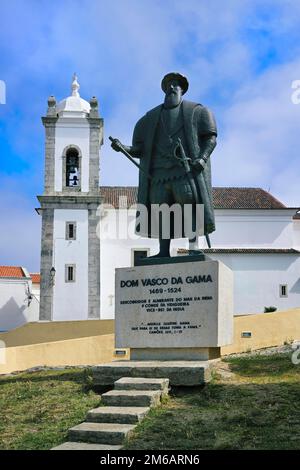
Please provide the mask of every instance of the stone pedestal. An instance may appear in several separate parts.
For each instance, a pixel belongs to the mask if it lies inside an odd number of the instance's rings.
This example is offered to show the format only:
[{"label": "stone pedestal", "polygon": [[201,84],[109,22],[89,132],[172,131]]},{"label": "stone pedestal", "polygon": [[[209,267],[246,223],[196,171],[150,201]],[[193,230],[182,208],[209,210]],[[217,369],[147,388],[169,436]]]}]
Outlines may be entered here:
[{"label": "stone pedestal", "polygon": [[130,348],[132,361],[198,361],[212,359],[220,356],[220,347],[231,343],[233,338],[233,275],[231,270],[219,261],[194,261],[181,263],[141,266],[137,266],[133,268],[120,268],[116,270],[116,348]]},{"label": "stone pedestal", "polygon": [[136,361],[203,361],[213,359],[220,357],[220,347],[194,348],[165,348],[130,348],[130,359]]}]

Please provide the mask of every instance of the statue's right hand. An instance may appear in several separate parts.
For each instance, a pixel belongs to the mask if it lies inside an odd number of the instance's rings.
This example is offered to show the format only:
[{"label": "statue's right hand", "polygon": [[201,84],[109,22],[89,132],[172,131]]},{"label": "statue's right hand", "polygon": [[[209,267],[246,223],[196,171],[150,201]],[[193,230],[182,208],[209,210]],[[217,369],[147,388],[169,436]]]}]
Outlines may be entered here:
[{"label": "statue's right hand", "polygon": [[121,142],[117,139],[116,138],[112,140],[111,146],[114,150],[118,152],[120,151],[122,146]]}]

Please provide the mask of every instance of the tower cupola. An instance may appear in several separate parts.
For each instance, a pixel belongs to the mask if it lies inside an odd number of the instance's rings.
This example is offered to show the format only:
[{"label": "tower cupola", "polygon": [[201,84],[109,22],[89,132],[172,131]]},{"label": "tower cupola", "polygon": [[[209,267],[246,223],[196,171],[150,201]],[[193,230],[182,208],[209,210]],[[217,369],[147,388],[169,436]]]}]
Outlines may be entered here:
[{"label": "tower cupola", "polygon": [[56,107],[56,111],[59,117],[78,117],[82,116],[83,117],[87,116],[90,112],[91,107],[89,102],[80,97],[79,91],[80,87],[78,80],[77,74],[74,74],[71,86],[71,95],[64,99],[59,102]]}]

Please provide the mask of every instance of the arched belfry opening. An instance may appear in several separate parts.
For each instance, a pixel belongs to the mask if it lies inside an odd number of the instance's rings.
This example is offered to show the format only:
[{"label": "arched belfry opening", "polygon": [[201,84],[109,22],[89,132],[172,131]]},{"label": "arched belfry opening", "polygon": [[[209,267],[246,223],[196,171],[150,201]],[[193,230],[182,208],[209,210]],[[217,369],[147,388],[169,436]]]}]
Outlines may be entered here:
[{"label": "arched belfry opening", "polygon": [[71,148],[67,150],[66,157],[66,183],[65,183],[67,187],[80,187],[80,183],[79,162],[79,155],[78,150],[74,148]]},{"label": "arched belfry opening", "polygon": [[81,184],[81,156],[79,150],[75,147],[70,147],[64,152],[63,176],[63,182],[65,187],[80,190]]}]

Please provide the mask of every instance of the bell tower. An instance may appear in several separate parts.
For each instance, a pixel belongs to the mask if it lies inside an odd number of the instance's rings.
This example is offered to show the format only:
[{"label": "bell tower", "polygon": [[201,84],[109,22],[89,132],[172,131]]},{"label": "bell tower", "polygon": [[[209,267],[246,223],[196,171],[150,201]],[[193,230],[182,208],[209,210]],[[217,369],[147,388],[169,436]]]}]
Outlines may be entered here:
[{"label": "bell tower", "polygon": [[97,209],[101,201],[99,185],[99,154],[103,139],[103,120],[99,116],[97,99],[94,97],[88,102],[81,98],[79,92],[80,86],[76,75],[74,74],[71,89],[71,95],[58,103],[52,95],[48,100],[47,115],[41,119],[45,128],[45,170],[44,193],[38,197],[41,206],[39,212],[42,216],[41,259],[41,285],[40,320],[83,320],[100,318],[100,241],[97,235]]}]

